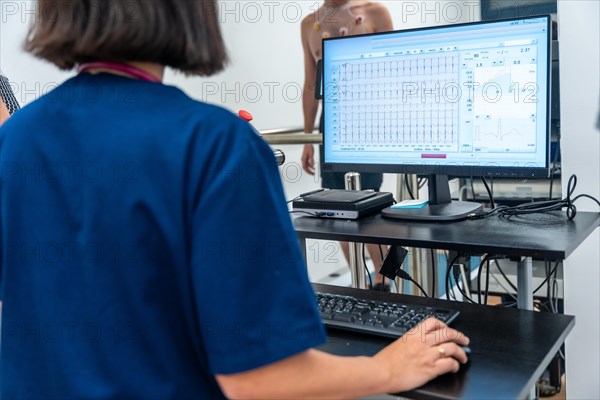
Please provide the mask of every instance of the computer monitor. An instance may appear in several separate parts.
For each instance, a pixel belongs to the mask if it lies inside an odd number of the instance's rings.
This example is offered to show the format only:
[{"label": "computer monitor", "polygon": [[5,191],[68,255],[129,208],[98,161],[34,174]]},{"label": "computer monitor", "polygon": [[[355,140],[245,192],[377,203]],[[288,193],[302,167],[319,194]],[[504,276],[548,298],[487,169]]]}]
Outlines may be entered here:
[{"label": "computer monitor", "polygon": [[549,146],[549,110],[551,45],[551,20],[549,15],[498,21],[473,23],[324,39],[323,54],[324,158],[322,168],[326,171],[401,173],[429,175],[429,206],[423,209],[393,212],[400,218],[450,220],[464,218],[481,208],[477,203],[451,202],[447,176],[531,178],[548,177],[550,161]]}]

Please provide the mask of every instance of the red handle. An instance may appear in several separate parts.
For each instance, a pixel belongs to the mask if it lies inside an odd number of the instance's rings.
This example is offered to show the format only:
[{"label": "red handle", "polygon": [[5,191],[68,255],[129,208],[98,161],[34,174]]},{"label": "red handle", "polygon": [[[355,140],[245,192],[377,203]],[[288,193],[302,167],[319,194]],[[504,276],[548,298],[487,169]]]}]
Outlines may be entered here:
[{"label": "red handle", "polygon": [[253,116],[247,111],[243,110],[240,110],[238,114],[240,118],[241,118],[246,121],[249,122],[253,120]]}]

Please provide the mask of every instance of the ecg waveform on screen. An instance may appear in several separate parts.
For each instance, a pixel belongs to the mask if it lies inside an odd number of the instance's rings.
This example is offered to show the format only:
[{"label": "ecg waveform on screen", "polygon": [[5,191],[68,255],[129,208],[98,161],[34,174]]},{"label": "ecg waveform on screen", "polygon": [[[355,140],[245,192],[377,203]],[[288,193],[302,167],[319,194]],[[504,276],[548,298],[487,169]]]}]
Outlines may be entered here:
[{"label": "ecg waveform on screen", "polygon": [[473,69],[473,80],[479,83],[482,89],[475,92],[473,103],[473,148],[484,149],[488,152],[498,151],[505,152],[508,148],[512,151],[527,152],[535,151],[537,126],[536,121],[536,112],[535,91],[532,91],[532,82],[536,82],[537,69],[535,64],[515,63],[515,61],[504,60],[496,65],[485,66]]},{"label": "ecg waveform on screen", "polygon": [[485,136],[490,136],[496,139],[501,141],[508,136],[513,135],[523,136],[523,134],[517,129],[513,127],[507,131],[503,131],[502,126],[502,119],[497,119],[497,129],[488,131],[481,132],[481,127],[477,126],[475,129],[475,140],[485,140]]},{"label": "ecg waveform on screen", "polygon": [[489,151],[505,151],[510,148],[513,151],[530,151],[535,150],[536,141],[535,138],[536,118],[531,116],[528,118],[513,117],[493,118],[489,118],[479,121],[474,127],[474,146]]},{"label": "ecg waveform on screen", "polygon": [[458,70],[458,55],[423,55],[386,61],[360,60],[336,64],[331,72],[336,77],[338,86],[333,106],[334,143],[344,146],[354,147],[361,146],[400,146],[417,150],[430,149],[452,149],[458,147],[458,109],[457,102],[448,100],[457,98],[456,78]]}]

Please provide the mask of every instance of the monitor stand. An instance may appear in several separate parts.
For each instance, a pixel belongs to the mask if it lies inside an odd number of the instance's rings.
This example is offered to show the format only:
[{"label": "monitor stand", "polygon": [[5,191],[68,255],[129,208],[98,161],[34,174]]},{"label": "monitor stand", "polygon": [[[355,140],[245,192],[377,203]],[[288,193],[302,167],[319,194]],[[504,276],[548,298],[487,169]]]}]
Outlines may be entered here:
[{"label": "monitor stand", "polygon": [[418,209],[397,209],[387,208],[382,211],[382,217],[405,220],[437,222],[442,221],[455,221],[465,219],[470,215],[477,214],[482,210],[482,206],[478,203],[459,201],[452,201],[449,188],[448,177],[444,175],[429,175],[428,179],[429,201],[428,205]]}]

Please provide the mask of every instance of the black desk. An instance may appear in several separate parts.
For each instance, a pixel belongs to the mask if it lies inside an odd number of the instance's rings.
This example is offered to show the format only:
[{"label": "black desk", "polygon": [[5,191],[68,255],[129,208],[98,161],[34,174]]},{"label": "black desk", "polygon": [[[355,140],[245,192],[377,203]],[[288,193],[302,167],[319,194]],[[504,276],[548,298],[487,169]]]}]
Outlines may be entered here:
[{"label": "black desk", "polygon": [[[388,220],[378,216],[352,221],[300,217],[293,221],[304,252],[307,238],[383,244],[459,251],[474,254],[488,253],[513,257],[520,260],[517,270],[518,308],[531,310],[533,306],[532,259],[564,260],[600,225],[600,213],[579,212],[573,221],[568,221],[562,211],[545,214],[536,214],[508,219],[496,217],[447,223],[435,223]],[[408,302],[432,304],[442,301],[443,307],[458,309],[463,314],[454,326],[472,338],[474,351],[470,368],[454,376],[445,376],[412,393],[411,398],[524,398],[530,395],[535,383],[574,325],[573,317],[497,308],[413,297],[409,297]],[[322,348],[334,354],[373,354],[386,344],[385,340],[337,331],[331,333],[330,342]],[[331,292],[350,290],[331,287]],[[378,297],[387,294],[372,293]]]},{"label": "black desk", "polygon": [[[454,309],[462,313],[451,326],[463,332],[471,339],[470,347],[472,351],[469,365],[461,367],[459,373],[445,375],[412,392],[400,395],[418,399],[491,399],[526,398],[537,380],[558,350],[575,324],[575,317],[569,316],[476,305],[459,302],[454,302],[324,285],[314,284],[315,290],[346,295],[351,295],[357,292],[369,298],[391,302],[395,301]],[[330,329],[328,342],[320,348],[329,353],[347,356],[374,355],[391,340]]]},{"label": "black desk", "polygon": [[563,260],[575,250],[600,224],[600,213],[578,212],[573,221],[568,221],[563,211],[544,214],[536,214],[508,219],[499,217],[444,223],[415,222],[384,219],[378,215],[354,221],[300,217],[294,220],[295,231],[302,240],[307,238],[384,244],[459,251],[475,254],[487,253],[510,256],[538,258],[548,260]]},{"label": "black desk", "polygon": [[519,308],[532,309],[533,305],[532,268],[532,257],[547,260],[562,260],[569,256],[600,224],[600,213],[579,212],[573,221],[568,221],[563,211],[544,214],[532,214],[508,219],[495,216],[483,219],[444,223],[416,222],[384,219],[378,215],[354,221],[301,217],[294,219],[295,229],[302,243],[302,249],[306,249],[305,239],[309,238],[342,241],[373,243],[458,251],[473,254],[489,253],[495,255],[503,255],[519,258],[518,279]]}]

